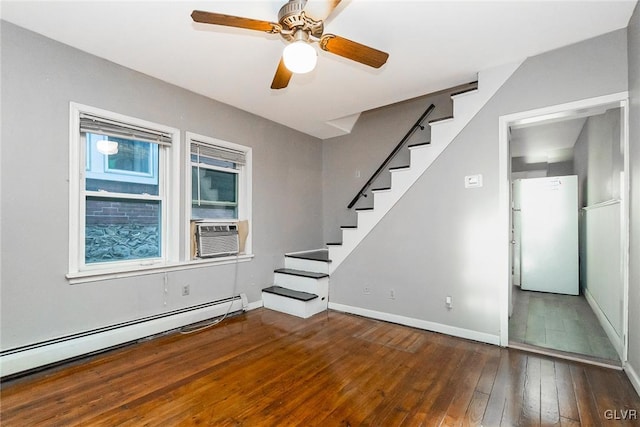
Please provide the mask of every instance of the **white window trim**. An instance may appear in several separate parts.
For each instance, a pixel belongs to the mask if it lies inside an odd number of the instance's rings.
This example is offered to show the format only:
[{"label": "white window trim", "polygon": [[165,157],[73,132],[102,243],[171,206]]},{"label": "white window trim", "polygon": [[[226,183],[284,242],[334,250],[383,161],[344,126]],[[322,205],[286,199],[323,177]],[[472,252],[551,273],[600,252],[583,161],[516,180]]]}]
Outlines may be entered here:
[{"label": "white window trim", "polygon": [[[190,152],[192,142],[201,142],[235,150],[245,152],[245,163],[243,173],[239,173],[239,178],[238,187],[239,191],[238,198],[238,221],[248,220],[248,233],[245,245],[245,253],[239,256],[253,258],[252,243],[252,149],[249,147],[214,138],[187,131],[185,135],[185,146],[184,181],[185,185],[184,192],[185,197],[184,204],[184,218],[186,218],[183,230],[184,240],[182,258],[192,264],[212,264],[221,263],[221,260],[215,258],[191,260],[190,241],[191,195],[192,195],[191,182],[191,156]],[[230,221],[222,219],[218,221],[228,222]]]},{"label": "white window trim", "polygon": [[[180,256],[179,249],[180,229],[180,186],[179,182],[181,145],[179,129],[174,128],[93,107],[71,102],[70,107],[69,183],[69,266],[67,278],[71,279],[85,277],[114,276],[121,272],[139,271],[144,275],[151,268],[163,267],[178,264]],[[80,191],[85,172],[80,161],[81,156],[86,156],[80,132],[80,112],[87,113],[133,125],[156,129],[172,135],[171,147],[166,150],[160,161],[164,163],[164,174],[160,177],[164,182],[165,201],[162,205],[162,256],[159,258],[98,264],[87,266],[79,259],[84,252],[82,241],[85,217],[82,211],[84,193]]]}]

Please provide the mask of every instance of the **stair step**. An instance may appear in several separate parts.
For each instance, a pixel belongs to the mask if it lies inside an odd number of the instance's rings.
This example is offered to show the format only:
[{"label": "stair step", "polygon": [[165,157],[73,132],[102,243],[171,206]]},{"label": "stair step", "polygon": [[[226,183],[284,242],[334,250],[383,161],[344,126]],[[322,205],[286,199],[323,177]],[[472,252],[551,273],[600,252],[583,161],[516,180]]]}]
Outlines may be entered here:
[{"label": "stair step", "polygon": [[450,120],[453,120],[454,117],[452,116],[446,116],[448,117],[444,117],[431,120],[427,123],[432,124],[443,122]]},{"label": "stair step", "polygon": [[339,228],[344,229],[355,229],[358,227],[355,225],[350,225],[348,226],[342,226]]},{"label": "stair step", "polygon": [[297,253],[285,254],[285,257],[295,258],[309,260],[325,262],[332,262],[329,258],[327,250],[316,250],[314,251],[305,252]]},{"label": "stair step", "polygon": [[286,274],[291,275],[310,278],[316,279],[320,279],[325,277],[329,277],[329,275],[325,273],[321,273],[306,271],[299,270],[287,268],[281,268],[273,271],[276,273]]},{"label": "stair step", "polygon": [[329,243],[326,243],[327,246],[340,246],[343,244],[340,242],[333,242]]},{"label": "stair step", "polygon": [[313,300],[319,297],[317,295],[305,292],[293,290],[275,285],[261,290],[264,292],[273,294],[305,302]]},{"label": "stair step", "polygon": [[364,208],[356,208],[355,211],[369,211],[373,210],[373,207],[368,207]]},{"label": "stair step", "polygon": [[379,187],[381,188],[376,188],[371,190],[372,192],[376,192],[387,191],[391,190],[391,187]]},{"label": "stair step", "polygon": [[407,146],[408,149],[415,148],[429,145],[432,143],[429,141],[425,142],[412,144]]},{"label": "stair step", "polygon": [[450,97],[453,97],[478,90],[478,82],[477,81],[469,83],[469,87],[465,89],[454,92],[450,94]]},{"label": "stair step", "polygon": [[402,166],[392,167],[388,169],[389,171],[406,170],[410,169],[410,165],[405,165],[407,166]]}]

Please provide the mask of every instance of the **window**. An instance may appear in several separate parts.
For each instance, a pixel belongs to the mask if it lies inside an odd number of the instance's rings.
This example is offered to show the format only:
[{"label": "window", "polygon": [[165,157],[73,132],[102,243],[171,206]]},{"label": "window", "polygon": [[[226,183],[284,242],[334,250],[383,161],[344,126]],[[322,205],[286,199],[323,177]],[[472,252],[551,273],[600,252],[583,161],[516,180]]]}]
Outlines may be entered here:
[{"label": "window", "polygon": [[244,152],[211,145],[206,143],[191,141],[191,169],[192,219],[238,219],[239,174],[241,173],[246,162]]},{"label": "window", "polygon": [[[192,221],[222,221],[241,222],[250,220],[251,212],[251,149],[244,146],[187,132],[187,138],[190,148],[188,163],[189,176],[187,180],[190,186],[185,193],[190,195],[190,210],[187,215]],[[250,233],[245,248],[245,252],[250,252]]]},{"label": "window", "polygon": [[90,107],[71,104],[70,208],[70,273],[101,270],[112,271],[135,268],[144,265],[165,264],[176,259],[176,251],[172,248],[176,242],[177,217],[174,205],[178,202],[176,187],[177,175],[173,169],[179,166],[179,134],[177,130]]}]

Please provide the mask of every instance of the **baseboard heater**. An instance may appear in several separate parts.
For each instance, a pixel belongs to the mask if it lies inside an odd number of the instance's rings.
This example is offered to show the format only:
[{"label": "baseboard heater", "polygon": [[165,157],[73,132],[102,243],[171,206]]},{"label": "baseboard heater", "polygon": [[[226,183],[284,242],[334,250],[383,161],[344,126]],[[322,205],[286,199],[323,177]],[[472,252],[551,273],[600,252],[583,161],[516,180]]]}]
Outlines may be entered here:
[{"label": "baseboard heater", "polygon": [[2,381],[24,375],[81,357],[106,351],[110,349],[135,342],[148,337],[173,330],[181,327],[225,314],[227,310],[231,313],[247,310],[247,297],[243,294],[235,296],[137,319],[87,331],[14,348],[0,351],[0,376]]}]

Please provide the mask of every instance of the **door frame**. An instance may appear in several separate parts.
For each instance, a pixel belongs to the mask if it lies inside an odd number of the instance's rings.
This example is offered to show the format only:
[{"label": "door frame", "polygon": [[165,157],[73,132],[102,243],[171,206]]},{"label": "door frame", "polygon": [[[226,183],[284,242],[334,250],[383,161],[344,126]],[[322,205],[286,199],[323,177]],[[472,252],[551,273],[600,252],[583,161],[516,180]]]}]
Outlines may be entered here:
[{"label": "door frame", "polygon": [[629,283],[629,211],[630,189],[629,158],[629,95],[627,91],[617,93],[505,115],[499,117],[499,231],[501,269],[500,276],[500,345],[507,348],[509,341],[509,309],[511,301],[511,271],[512,267],[511,254],[511,168],[509,142],[510,129],[511,125],[534,123],[566,117],[577,116],[587,112],[605,107],[610,108],[621,107],[622,130],[621,134],[623,151],[623,176],[621,194],[622,224],[621,224],[623,279],[623,338],[623,353],[621,357],[623,363],[627,362],[628,346],[628,305]]}]

